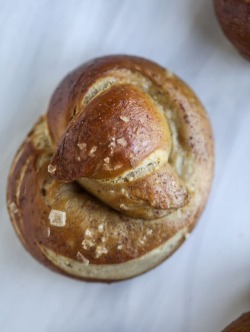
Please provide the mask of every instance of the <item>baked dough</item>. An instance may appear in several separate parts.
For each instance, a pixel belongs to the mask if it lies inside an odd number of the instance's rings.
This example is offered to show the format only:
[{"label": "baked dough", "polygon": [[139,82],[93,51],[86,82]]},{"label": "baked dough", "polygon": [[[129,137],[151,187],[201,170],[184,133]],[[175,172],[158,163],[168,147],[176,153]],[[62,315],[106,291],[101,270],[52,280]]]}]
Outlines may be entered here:
[{"label": "baked dough", "polygon": [[221,332],[249,332],[250,330],[250,312],[242,315],[236,320],[234,321]]},{"label": "baked dough", "polygon": [[210,189],[213,172],[214,156],[212,132],[208,118],[201,104],[190,88],[171,72],[150,61],[135,56],[106,56],[89,62],[73,71],[61,82],[53,95],[46,115],[41,117],[17,152],[11,167],[8,184],[7,203],[13,225],[25,248],[39,261],[54,270],[74,277],[92,280],[111,281],[129,278],[145,272],[160,263],[176,250],[193,229],[206,203]]}]

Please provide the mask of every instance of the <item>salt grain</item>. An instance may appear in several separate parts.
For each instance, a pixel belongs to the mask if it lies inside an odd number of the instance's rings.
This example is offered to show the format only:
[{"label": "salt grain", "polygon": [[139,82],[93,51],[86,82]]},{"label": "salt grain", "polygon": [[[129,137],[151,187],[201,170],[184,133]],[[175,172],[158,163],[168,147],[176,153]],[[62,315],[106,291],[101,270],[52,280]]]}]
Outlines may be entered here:
[{"label": "salt grain", "polygon": [[107,164],[103,164],[103,169],[107,171],[110,171],[111,169],[109,165]]},{"label": "salt grain", "polygon": [[124,147],[126,147],[128,143],[127,142],[124,138],[119,138],[118,140],[117,138],[117,143]]},{"label": "salt grain", "polygon": [[82,150],[86,149],[87,145],[86,143],[78,143],[77,146],[78,146],[80,150]]},{"label": "salt grain", "polygon": [[19,211],[15,203],[13,202],[10,203],[10,208],[13,213],[15,214],[19,212]]},{"label": "salt grain", "polygon": [[49,164],[48,167],[48,172],[52,174],[54,174],[56,170],[56,166],[54,166],[51,164]]},{"label": "salt grain", "polygon": [[153,231],[152,229],[148,229],[146,233],[148,235],[152,235]]},{"label": "salt grain", "polygon": [[98,227],[98,231],[102,232],[104,229],[104,225],[103,224],[99,224]]},{"label": "salt grain", "polygon": [[49,220],[51,225],[58,227],[64,227],[66,224],[66,212],[57,210],[51,210],[49,216]]},{"label": "salt grain", "polygon": [[85,235],[89,237],[93,236],[92,235],[92,232],[88,229],[85,230]]},{"label": "salt grain", "polygon": [[114,170],[120,169],[122,166],[122,164],[118,164],[114,166]]},{"label": "salt grain", "polygon": [[89,265],[89,260],[84,257],[81,252],[77,252],[76,259],[77,257],[77,260],[85,265]]},{"label": "salt grain", "polygon": [[120,116],[120,119],[125,122],[129,122],[129,118],[125,116]]},{"label": "salt grain", "polygon": [[124,204],[120,204],[120,208],[124,210],[127,210],[129,208]]},{"label": "salt grain", "polygon": [[90,151],[89,154],[90,157],[94,157],[95,152],[97,151],[97,146],[93,146]]},{"label": "salt grain", "polygon": [[95,245],[93,241],[90,239],[85,239],[82,241],[82,245],[83,249],[87,250]]},{"label": "salt grain", "polygon": [[95,257],[98,258],[104,254],[108,253],[108,252],[107,248],[103,245],[98,245],[100,246],[97,246],[95,254]]}]

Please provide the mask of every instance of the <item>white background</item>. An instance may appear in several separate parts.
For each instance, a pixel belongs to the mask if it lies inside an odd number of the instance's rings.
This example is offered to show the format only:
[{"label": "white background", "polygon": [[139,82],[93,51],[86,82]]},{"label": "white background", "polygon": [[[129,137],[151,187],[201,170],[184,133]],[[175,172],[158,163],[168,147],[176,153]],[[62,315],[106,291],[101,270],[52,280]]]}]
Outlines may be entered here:
[{"label": "white background", "polygon": [[[216,22],[211,0],[80,0],[43,0],[0,0],[0,191],[1,216],[0,231],[0,332],[37,332],[126,331],[211,332],[219,331],[244,311],[250,310],[250,63],[240,57],[222,34]],[[21,246],[10,223],[5,204],[6,181],[11,161],[19,145],[38,117],[45,112],[53,90],[65,74],[82,63],[94,57],[114,53],[124,53],[138,55],[151,59],[172,70],[186,81],[196,92],[207,109],[212,122],[216,143],[216,174],[208,206],[197,227],[188,240],[172,257],[151,272],[131,280],[110,285],[80,282],[56,274],[37,263]]]}]

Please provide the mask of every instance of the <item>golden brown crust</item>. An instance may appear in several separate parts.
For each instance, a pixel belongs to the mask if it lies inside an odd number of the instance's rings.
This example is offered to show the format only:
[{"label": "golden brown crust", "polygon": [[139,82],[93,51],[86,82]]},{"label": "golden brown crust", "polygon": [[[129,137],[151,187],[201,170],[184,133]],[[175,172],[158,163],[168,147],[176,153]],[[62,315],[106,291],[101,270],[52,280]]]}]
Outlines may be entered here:
[{"label": "golden brown crust", "polygon": [[102,179],[111,178],[122,174],[126,171],[140,164],[144,159],[158,148],[163,147],[169,153],[171,148],[170,133],[163,115],[156,109],[150,97],[136,87],[129,84],[117,84],[101,94],[88,103],[84,109],[80,112],[76,120],[71,123],[60,140],[57,151],[52,160],[51,164],[56,166],[56,170],[53,175],[59,180],[68,181],[73,181],[83,177]]},{"label": "golden brown crust", "polygon": [[103,83],[103,88],[109,87],[116,78],[120,78],[120,74],[119,70],[127,70],[133,72],[137,72],[150,79],[155,83],[161,83],[162,78],[166,76],[166,72],[163,68],[152,62],[145,59],[133,56],[125,56],[108,56],[95,59],[81,66],[65,77],[56,90],[52,97],[48,111],[48,122],[50,131],[53,139],[58,142],[63,135],[68,124],[81,110],[82,105],[86,99],[89,100],[92,96],[87,96],[88,89],[96,82],[104,77],[111,77],[111,79]]},{"label": "golden brown crust", "polygon": [[215,11],[219,22],[224,33],[231,42],[239,51],[244,57],[250,60],[250,0],[214,0]]},{"label": "golden brown crust", "polygon": [[249,332],[250,330],[250,312],[242,315],[236,320],[229,325],[229,326],[225,328],[222,332]]},{"label": "golden brown crust", "polygon": [[[59,86],[52,99],[47,116],[40,119],[21,147],[15,158],[10,172],[7,197],[9,210],[14,227],[27,250],[42,263],[63,273],[77,277],[94,280],[118,280],[138,275],[158,264],[167,257],[184,241],[186,234],[193,229],[206,202],[210,188],[213,172],[213,142],[210,124],[200,103],[191,90],[178,78],[157,65],[140,58],[124,56],[117,56],[98,59],[81,67],[67,77]],[[75,167],[75,145],[86,142],[77,139],[82,135],[80,125],[85,116],[91,119],[89,126],[98,132],[98,116],[103,109],[109,122],[107,126],[109,132],[120,118],[124,119],[118,129],[122,131],[126,141],[131,142],[118,152],[119,160],[122,160],[125,172],[120,174],[100,172],[97,166],[99,160],[104,159],[105,147],[100,148],[93,165],[88,162],[75,171],[81,173],[67,175],[64,158]],[[139,128],[142,120],[142,137],[149,135],[152,144],[145,150],[141,149],[136,166],[130,164],[126,154],[132,152],[134,140],[142,145],[142,141],[126,133],[132,128]],[[58,170],[57,176],[65,180],[78,179],[89,191],[116,208],[117,212],[87,192],[76,182],[59,182],[47,171],[53,155]],[[72,108],[76,104],[80,105],[85,95],[88,99],[85,109],[86,113],[80,111],[70,120]],[[98,84],[102,85],[98,79],[108,82],[102,73],[108,73],[115,82],[94,94]],[[90,133],[90,143],[99,147],[100,141],[105,142],[106,136],[100,131],[96,138]],[[142,167],[143,159],[154,161],[157,155],[160,162],[152,167]],[[137,107],[131,108],[124,104],[125,100],[129,100],[129,105],[136,105],[142,108],[138,118]],[[131,168],[137,171],[132,180],[125,181],[130,175]],[[127,118],[133,118],[131,127],[128,126]],[[84,170],[89,177],[81,177]],[[127,216],[122,212],[128,207]],[[67,145],[66,132],[70,138]],[[119,108],[119,97],[123,106]],[[99,102],[105,107],[99,109]],[[153,219],[146,220],[144,215]],[[149,118],[149,124],[143,127]],[[105,124],[99,126],[105,130]],[[163,218],[160,211],[164,211]]]}]

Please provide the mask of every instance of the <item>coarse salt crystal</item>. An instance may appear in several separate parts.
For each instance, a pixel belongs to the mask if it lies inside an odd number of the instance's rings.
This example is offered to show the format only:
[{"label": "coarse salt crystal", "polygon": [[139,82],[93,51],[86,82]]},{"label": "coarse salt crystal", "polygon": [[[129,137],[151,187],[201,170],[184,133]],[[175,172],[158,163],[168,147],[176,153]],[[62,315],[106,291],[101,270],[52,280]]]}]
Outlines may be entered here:
[{"label": "coarse salt crystal", "polygon": [[111,169],[109,165],[105,163],[104,165],[103,163],[103,170],[110,171]]},{"label": "coarse salt crystal", "polygon": [[85,143],[78,143],[77,146],[78,146],[80,150],[82,150],[86,149],[87,144]]},{"label": "coarse salt crystal", "polygon": [[49,164],[48,167],[48,172],[52,174],[54,174],[56,170],[56,166],[54,166],[51,164]]},{"label": "coarse salt crystal", "polygon": [[125,122],[129,122],[129,118],[125,116],[120,116],[120,119]]},{"label": "coarse salt crystal", "polygon": [[50,224],[57,227],[64,227],[66,224],[66,212],[57,210],[51,210],[49,216]]},{"label": "coarse salt crystal", "polygon": [[77,257],[77,260],[85,265],[89,265],[89,260],[83,256],[81,252],[77,252],[76,259]]},{"label": "coarse salt crystal", "polygon": [[90,156],[94,156],[94,154],[97,150],[97,146],[93,146],[90,151],[89,154]]},{"label": "coarse salt crystal", "polygon": [[146,233],[148,235],[152,235],[153,231],[152,229],[148,229]]},{"label": "coarse salt crystal", "polygon": [[122,166],[122,164],[118,164],[114,166],[114,170],[120,169]]},{"label": "coarse salt crystal", "polygon": [[93,241],[90,239],[85,239],[82,241],[82,245],[83,249],[88,250],[89,248],[94,246],[95,245]]},{"label": "coarse salt crystal", "polygon": [[10,207],[11,211],[15,214],[18,213],[19,210],[18,209],[15,203],[13,202],[10,203]]},{"label": "coarse salt crystal", "polygon": [[105,254],[109,251],[107,249],[104,245],[100,245],[96,247],[95,257],[98,258],[104,254]]},{"label": "coarse salt crystal", "polygon": [[85,235],[91,237],[92,236],[92,232],[88,229],[85,230]]},{"label": "coarse salt crystal", "polygon": [[124,138],[119,138],[118,140],[117,138],[117,143],[122,146],[125,147],[126,147],[128,143],[127,142]]},{"label": "coarse salt crystal", "polygon": [[104,225],[103,224],[99,224],[98,227],[98,231],[102,232],[104,229]]}]

